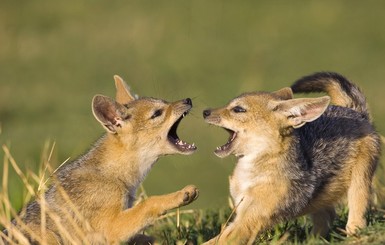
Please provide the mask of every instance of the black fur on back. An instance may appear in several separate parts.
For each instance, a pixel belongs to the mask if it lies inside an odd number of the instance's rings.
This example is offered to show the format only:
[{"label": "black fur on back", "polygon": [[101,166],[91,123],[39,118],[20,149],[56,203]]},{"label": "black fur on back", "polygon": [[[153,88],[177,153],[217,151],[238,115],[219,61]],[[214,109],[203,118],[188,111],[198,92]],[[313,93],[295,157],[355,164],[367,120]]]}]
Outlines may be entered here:
[{"label": "black fur on back", "polygon": [[[322,116],[313,122],[306,124],[302,127],[294,130],[293,135],[294,139],[291,144],[290,150],[286,156],[288,162],[295,163],[288,168],[287,174],[292,183],[290,190],[290,198],[286,200],[284,207],[286,207],[285,213],[289,216],[293,213],[300,213],[318,194],[322,193],[327,185],[341,170],[344,166],[345,161],[349,158],[356,142],[369,135],[373,137],[378,138],[377,143],[378,152],[380,152],[380,141],[374,128],[368,119],[364,117],[362,113],[355,111],[351,109],[338,106],[329,106]],[[373,159],[368,167],[373,174],[378,160],[379,159]]]}]

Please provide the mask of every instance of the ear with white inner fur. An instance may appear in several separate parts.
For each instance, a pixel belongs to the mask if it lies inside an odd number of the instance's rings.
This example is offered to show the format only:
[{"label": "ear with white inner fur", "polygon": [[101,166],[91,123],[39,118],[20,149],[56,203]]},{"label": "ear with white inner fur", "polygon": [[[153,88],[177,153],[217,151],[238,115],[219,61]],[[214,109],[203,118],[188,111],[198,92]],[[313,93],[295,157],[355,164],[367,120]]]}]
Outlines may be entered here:
[{"label": "ear with white inner fur", "polygon": [[136,99],[136,96],[133,94],[131,92],[129,88],[129,87],[120,76],[116,75],[114,77],[116,89],[116,101],[121,104],[127,104],[131,101]]},{"label": "ear with white inner fur", "polygon": [[290,87],[287,87],[283,88],[274,92],[271,93],[283,100],[293,99],[293,93],[291,88]]},{"label": "ear with white inner fur", "polygon": [[110,98],[106,96],[100,95],[95,95],[92,102],[92,110],[95,117],[105,128],[109,133],[115,134],[117,128],[122,126],[123,121],[122,116],[123,118],[122,112],[123,106]]},{"label": "ear with white inner fur", "polygon": [[317,98],[307,98],[293,99],[284,101],[274,102],[277,103],[276,107],[278,111],[286,116],[287,120],[287,125],[296,128],[302,127],[305,123],[314,121],[322,115],[328,106],[330,101],[330,96],[324,96]]}]

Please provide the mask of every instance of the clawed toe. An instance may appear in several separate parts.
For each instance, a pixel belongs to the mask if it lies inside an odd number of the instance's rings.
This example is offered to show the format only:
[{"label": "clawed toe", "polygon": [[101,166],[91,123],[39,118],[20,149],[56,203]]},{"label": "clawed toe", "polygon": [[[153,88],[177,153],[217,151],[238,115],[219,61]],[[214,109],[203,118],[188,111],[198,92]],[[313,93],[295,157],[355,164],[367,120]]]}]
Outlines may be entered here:
[{"label": "clawed toe", "polygon": [[183,197],[183,201],[182,205],[186,205],[192,202],[198,198],[199,194],[199,190],[194,186],[189,186],[184,189],[184,192],[185,190]]}]

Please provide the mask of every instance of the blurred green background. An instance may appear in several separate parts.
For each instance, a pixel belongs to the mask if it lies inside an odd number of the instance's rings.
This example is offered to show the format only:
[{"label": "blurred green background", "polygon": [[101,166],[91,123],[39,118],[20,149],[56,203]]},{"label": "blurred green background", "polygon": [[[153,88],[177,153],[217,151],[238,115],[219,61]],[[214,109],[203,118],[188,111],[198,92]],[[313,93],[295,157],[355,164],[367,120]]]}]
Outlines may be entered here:
[{"label": "blurred green background", "polygon": [[[38,169],[44,143],[48,140],[56,143],[53,165],[58,165],[69,157],[73,159],[86,150],[104,131],[91,114],[91,98],[98,93],[114,96],[115,90],[113,80],[114,73],[122,76],[139,95],[158,97],[171,101],[189,97],[193,98],[194,107],[192,113],[180,124],[179,135],[188,142],[195,142],[199,148],[193,156],[170,156],[162,158],[155,166],[143,183],[148,195],[167,193],[179,189],[188,184],[195,184],[201,189],[201,195],[193,207],[215,208],[227,205],[228,189],[228,177],[235,164],[234,158],[220,159],[212,154],[215,147],[224,143],[229,135],[225,131],[204,124],[201,114],[203,109],[222,105],[235,96],[243,92],[257,90],[275,90],[291,84],[295,79],[316,71],[330,70],[340,72],[359,84],[367,96],[378,131],[385,133],[384,95],[385,91],[385,1],[331,1],[267,1],[183,0],[161,1],[150,0],[130,1],[110,1],[0,0],[0,122],[1,126],[0,143],[9,146],[16,160],[25,169]],[[16,207],[20,207],[23,194],[20,190],[21,183],[14,174],[10,182],[11,197]]]}]

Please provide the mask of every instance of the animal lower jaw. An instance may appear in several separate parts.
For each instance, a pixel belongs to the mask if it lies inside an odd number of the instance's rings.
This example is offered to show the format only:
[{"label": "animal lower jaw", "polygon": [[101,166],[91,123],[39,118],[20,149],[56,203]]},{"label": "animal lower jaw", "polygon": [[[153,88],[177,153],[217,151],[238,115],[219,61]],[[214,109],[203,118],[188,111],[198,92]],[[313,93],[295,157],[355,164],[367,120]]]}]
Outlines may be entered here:
[{"label": "animal lower jaw", "polygon": [[219,146],[218,146],[214,152],[218,157],[222,158],[227,156],[233,153],[233,144],[237,137],[237,133],[234,131],[230,129],[226,128],[224,128],[230,135],[228,140],[225,145]]},{"label": "animal lower jaw", "polygon": [[231,150],[230,149],[226,150],[218,150],[218,149],[214,151],[214,153],[217,157],[222,158],[229,156],[231,154]]}]

